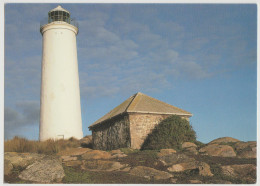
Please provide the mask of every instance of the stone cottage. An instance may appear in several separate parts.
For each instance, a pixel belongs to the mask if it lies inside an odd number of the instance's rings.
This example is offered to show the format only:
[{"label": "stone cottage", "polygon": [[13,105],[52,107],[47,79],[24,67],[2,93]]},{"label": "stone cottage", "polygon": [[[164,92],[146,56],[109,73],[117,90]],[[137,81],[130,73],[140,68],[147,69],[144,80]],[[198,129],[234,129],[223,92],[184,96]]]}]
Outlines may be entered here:
[{"label": "stone cottage", "polygon": [[92,132],[93,148],[103,150],[111,150],[125,147],[129,147],[135,149],[140,149],[144,141],[147,136],[154,128],[159,122],[163,120],[172,115],[178,115],[188,120],[192,115],[191,113],[176,107],[163,102],[139,92],[130,97],[125,101],[105,115],[89,126],[89,128]]}]

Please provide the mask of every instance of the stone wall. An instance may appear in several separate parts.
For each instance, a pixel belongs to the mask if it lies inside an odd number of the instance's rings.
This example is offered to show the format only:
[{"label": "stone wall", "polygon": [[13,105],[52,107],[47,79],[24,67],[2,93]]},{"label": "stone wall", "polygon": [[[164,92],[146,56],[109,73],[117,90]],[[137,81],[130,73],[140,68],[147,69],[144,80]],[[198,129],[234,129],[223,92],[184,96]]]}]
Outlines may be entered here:
[{"label": "stone wall", "polygon": [[[147,114],[131,113],[133,114],[129,114],[130,125],[131,143],[131,148],[138,149],[140,149],[144,141],[149,133],[151,133],[155,126],[161,122],[163,120],[170,116],[171,115],[161,114]],[[183,118],[187,119],[189,122],[189,118],[184,116]]]},{"label": "stone wall", "polygon": [[97,126],[91,129],[92,130],[93,146],[94,149],[105,150],[111,150],[126,147],[130,147],[130,137],[129,122],[129,118],[127,114],[122,115],[118,116],[117,117],[106,122],[99,126]]}]

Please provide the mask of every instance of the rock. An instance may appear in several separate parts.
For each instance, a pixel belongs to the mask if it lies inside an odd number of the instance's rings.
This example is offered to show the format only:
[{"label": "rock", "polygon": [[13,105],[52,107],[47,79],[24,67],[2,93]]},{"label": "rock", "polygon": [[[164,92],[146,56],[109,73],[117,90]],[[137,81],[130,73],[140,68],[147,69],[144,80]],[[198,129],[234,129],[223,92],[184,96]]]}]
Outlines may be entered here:
[{"label": "rock", "polygon": [[99,171],[115,171],[125,167],[129,165],[123,165],[118,162],[111,161],[97,160],[95,161],[83,161],[83,165],[80,167],[84,170]]},{"label": "rock", "polygon": [[176,150],[172,149],[161,149],[159,153],[157,154],[159,157],[171,154],[176,153]]},{"label": "rock", "polygon": [[184,152],[187,152],[188,153],[197,155],[198,153],[197,148],[195,147],[187,147],[189,148],[185,148]]},{"label": "rock", "polygon": [[194,184],[202,184],[203,182],[199,180],[189,180],[189,183]]},{"label": "rock", "polygon": [[76,160],[74,161],[68,161],[64,162],[65,167],[66,166],[71,167],[82,165],[82,162],[80,160]]},{"label": "rock", "polygon": [[219,138],[212,141],[208,143],[211,144],[217,144],[224,143],[235,142],[239,142],[240,140],[234,138],[228,137],[221,137],[223,138]]},{"label": "rock", "polygon": [[257,156],[255,151],[249,150],[244,150],[246,151],[239,152],[237,156],[239,158],[256,158]]},{"label": "rock", "polygon": [[111,156],[113,157],[111,158],[120,158],[128,156],[125,154],[115,154]]},{"label": "rock", "polygon": [[237,152],[237,157],[240,158],[255,158],[257,157],[256,152],[256,142],[254,141],[250,141],[252,142],[239,142],[234,145],[235,149]]},{"label": "rock", "polygon": [[4,160],[4,175],[8,175],[11,174],[13,167],[13,166],[10,161],[11,160]]},{"label": "rock", "polygon": [[255,141],[252,141],[248,142],[239,142],[235,144],[234,145],[235,150],[238,151],[244,150],[246,148],[250,148],[251,149],[255,147],[256,147],[256,142]]},{"label": "rock", "polygon": [[190,162],[186,162],[173,165],[167,169],[168,171],[173,172],[182,172],[188,170],[193,170],[198,169],[199,171],[199,175],[204,176],[213,176],[213,175],[210,170],[210,166],[206,163],[204,162],[192,161]]},{"label": "rock", "polygon": [[203,162],[200,162],[198,165],[199,171],[199,175],[204,176],[211,176],[209,177],[213,176],[212,171],[211,173],[210,167],[207,163]]},{"label": "rock", "polygon": [[176,182],[177,184],[177,179],[173,178],[170,178],[170,182],[175,184]]},{"label": "rock", "polygon": [[109,153],[113,154],[111,155],[116,154],[123,154],[123,152],[122,151],[118,149],[119,150],[113,150]]},{"label": "rock", "polygon": [[178,154],[180,153],[176,154],[175,153],[171,154],[159,157],[159,161],[161,161],[165,166],[169,166],[174,164],[186,162],[194,161],[195,159],[188,156],[184,154]]},{"label": "rock", "polygon": [[89,151],[84,154],[80,157],[83,157],[81,158],[85,160],[94,159],[108,159],[112,158],[111,154],[105,151],[97,150],[91,150],[93,151]]},{"label": "rock", "polygon": [[39,161],[37,161],[30,165],[23,171],[21,173],[19,176],[20,179],[36,182],[41,183],[47,183],[60,182],[65,175],[64,172],[63,168],[60,161],[56,158],[47,157]]},{"label": "rock", "polygon": [[5,160],[9,160],[10,162],[13,166],[14,167],[26,168],[27,166],[31,164],[35,161],[43,158],[45,155],[38,154],[34,153],[21,153],[11,152],[8,152],[4,153],[4,158]]},{"label": "rock", "polygon": [[121,170],[121,171],[125,172],[129,172],[131,168],[132,167],[127,167]]},{"label": "rock", "polygon": [[184,142],[182,145],[183,150],[185,148],[193,147],[197,148],[197,145],[191,142]]},{"label": "rock", "polygon": [[70,161],[77,160],[77,157],[69,156],[61,156],[62,161],[67,162],[65,161]]},{"label": "rock", "polygon": [[92,136],[90,135],[88,136],[83,137],[85,138],[80,139],[81,146],[85,148],[92,148]]},{"label": "rock", "polygon": [[208,145],[200,149],[199,152],[204,154],[205,155],[215,156],[226,157],[235,157],[236,155],[236,154],[232,147],[227,145],[209,144],[211,145]]},{"label": "rock", "polygon": [[186,170],[190,170],[198,168],[197,163],[196,161],[193,161],[189,162],[181,163],[173,165],[167,169],[168,171],[173,172],[182,172]]},{"label": "rock", "polygon": [[255,179],[256,175],[256,166],[252,164],[242,164],[238,165],[233,165],[221,166],[222,172],[224,175],[234,177],[238,177],[242,178],[251,177],[253,176]]},{"label": "rock", "polygon": [[92,151],[92,149],[86,148],[72,148],[65,150],[58,153],[57,155],[66,156],[78,156],[90,151]]},{"label": "rock", "polygon": [[[209,183],[214,184],[232,184],[232,182],[225,180],[213,180]],[[208,182],[207,184],[209,184]]]},{"label": "rock", "polygon": [[169,173],[164,171],[160,171],[149,167],[141,166],[137,166],[130,170],[129,174],[136,176],[149,178],[150,179],[160,180],[161,179],[168,179],[172,177],[173,177],[173,175]]}]

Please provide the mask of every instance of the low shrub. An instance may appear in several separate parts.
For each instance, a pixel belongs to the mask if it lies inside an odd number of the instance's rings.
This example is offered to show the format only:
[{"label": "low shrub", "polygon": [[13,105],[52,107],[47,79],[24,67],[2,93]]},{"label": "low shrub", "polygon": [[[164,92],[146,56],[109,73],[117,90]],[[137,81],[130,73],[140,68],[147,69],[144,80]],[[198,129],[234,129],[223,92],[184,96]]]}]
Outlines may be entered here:
[{"label": "low shrub", "polygon": [[147,137],[144,142],[141,148],[143,150],[157,150],[165,148],[172,148],[176,150],[180,150],[181,148],[181,144],[184,142],[196,142],[196,134],[192,127],[187,120],[182,118],[179,116],[173,115],[160,122]]}]

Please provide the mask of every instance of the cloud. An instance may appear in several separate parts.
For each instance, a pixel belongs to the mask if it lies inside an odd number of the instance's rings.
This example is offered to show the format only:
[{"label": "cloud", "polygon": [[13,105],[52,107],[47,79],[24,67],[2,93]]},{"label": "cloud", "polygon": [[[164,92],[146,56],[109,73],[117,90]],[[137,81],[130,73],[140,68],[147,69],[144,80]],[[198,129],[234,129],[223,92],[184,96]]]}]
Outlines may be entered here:
[{"label": "cloud", "polygon": [[40,108],[39,103],[38,101],[33,101],[29,100],[27,101],[21,101],[17,102],[16,107],[15,109],[9,107],[5,107],[4,112],[4,121],[5,139],[9,139],[13,137],[15,135],[24,134],[24,128],[33,127],[39,125]]},{"label": "cloud", "polygon": [[[84,97],[110,96],[120,92],[131,94],[135,91],[158,91],[164,88],[170,88],[174,81],[188,80],[195,81],[217,75],[233,68],[240,65],[254,64],[256,57],[256,51],[248,49],[248,42],[241,31],[252,32],[240,25],[232,22],[225,23],[224,15],[218,16],[216,10],[213,17],[205,18],[206,24],[200,19],[200,14],[193,16],[190,12],[185,19],[173,17],[161,17],[162,11],[159,6],[145,5],[77,4],[64,4],[65,8],[69,9],[79,22],[80,31],[77,37],[79,70],[81,94]],[[43,17],[47,17],[47,12],[55,6],[50,4],[34,5],[8,5],[6,20],[6,74],[5,78],[6,92],[21,100],[33,94],[33,98],[39,98],[40,86],[41,36],[39,32],[39,22]],[[199,8],[199,10],[208,12],[207,8]],[[190,16],[192,24],[188,24],[187,20]],[[253,36],[249,34],[250,40],[254,40]],[[21,12],[26,12],[20,18]],[[15,50],[17,55],[12,55]]]}]

